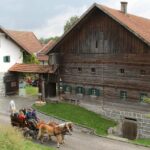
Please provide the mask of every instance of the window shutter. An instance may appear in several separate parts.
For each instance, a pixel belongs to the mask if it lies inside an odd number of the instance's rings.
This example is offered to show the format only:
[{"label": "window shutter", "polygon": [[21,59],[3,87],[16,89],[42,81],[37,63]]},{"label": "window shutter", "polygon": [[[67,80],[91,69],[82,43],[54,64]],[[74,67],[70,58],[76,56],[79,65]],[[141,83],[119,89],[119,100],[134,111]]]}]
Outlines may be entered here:
[{"label": "window shutter", "polygon": [[85,88],[82,87],[82,93],[85,94]]},{"label": "window shutter", "polygon": [[6,62],[6,57],[4,55],[3,60],[3,62]]},{"label": "window shutter", "polygon": [[96,96],[100,96],[100,90],[98,89],[96,89]]},{"label": "window shutter", "polygon": [[8,61],[6,62],[10,62],[10,56],[7,56]]},{"label": "window shutter", "polygon": [[63,85],[63,91],[66,91],[66,85]]}]

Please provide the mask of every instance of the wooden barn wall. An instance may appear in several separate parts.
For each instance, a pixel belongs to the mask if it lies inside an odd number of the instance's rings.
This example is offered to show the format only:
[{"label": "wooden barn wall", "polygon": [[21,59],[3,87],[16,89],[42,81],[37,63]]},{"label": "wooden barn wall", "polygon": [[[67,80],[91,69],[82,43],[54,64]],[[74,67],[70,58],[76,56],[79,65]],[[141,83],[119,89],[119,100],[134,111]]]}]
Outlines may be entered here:
[{"label": "wooden barn wall", "polygon": [[[120,90],[124,90],[128,92],[128,100],[134,101],[135,100],[139,100],[139,94],[143,92],[150,93],[150,55],[150,47],[143,42],[130,32],[118,23],[102,12],[96,9],[92,12],[74,29],[70,35],[66,36],[59,46],[56,47],[56,51],[58,50],[63,54],[62,57],[63,62],[61,65],[61,76],[64,83],[94,87],[95,86],[103,87],[103,95],[106,99],[111,100],[119,98]],[[94,73],[91,72],[91,68],[95,68],[96,72]],[[124,69],[124,73],[119,72],[122,69]],[[79,71],[78,68],[82,68],[82,71]],[[144,71],[144,74],[140,73]]]},{"label": "wooden barn wall", "polygon": [[80,54],[81,53],[86,53],[99,54],[103,53],[110,54],[117,54],[122,53],[120,54],[127,53],[125,54],[132,53],[140,54],[143,53],[149,53],[149,47],[140,40],[134,35],[118,23],[99,10],[95,10],[95,11],[91,13],[88,17],[83,20],[83,22],[78,25],[70,35],[66,36],[66,39],[60,45],[58,49],[59,49],[63,52]]}]

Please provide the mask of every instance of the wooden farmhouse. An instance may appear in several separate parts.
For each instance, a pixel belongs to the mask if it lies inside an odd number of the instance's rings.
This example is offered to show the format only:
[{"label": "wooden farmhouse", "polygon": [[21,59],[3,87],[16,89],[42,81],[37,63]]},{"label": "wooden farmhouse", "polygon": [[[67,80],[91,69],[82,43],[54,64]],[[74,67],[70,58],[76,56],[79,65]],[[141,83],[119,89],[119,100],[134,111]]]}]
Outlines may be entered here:
[{"label": "wooden farmhouse", "polygon": [[60,85],[63,89],[63,94],[65,99],[72,99],[91,102],[91,104],[111,106],[111,109],[109,108],[102,112],[98,112],[120,121],[123,123],[126,119],[135,122],[137,129],[135,136],[146,137],[150,137],[150,134],[146,128],[143,129],[143,125],[141,125],[140,117],[144,119],[141,112],[148,111],[150,107],[143,104],[143,99],[146,97],[150,97],[150,20],[148,19],[129,14],[127,11],[127,2],[121,2],[121,10],[115,10],[99,4],[94,4],[84,13],[76,24],[66,33],[61,38],[61,39],[48,50],[49,58],[49,64],[53,65],[58,67],[57,73],[52,76],[56,76],[57,80],[47,79],[49,86],[49,90],[53,90],[56,89],[56,84]]}]

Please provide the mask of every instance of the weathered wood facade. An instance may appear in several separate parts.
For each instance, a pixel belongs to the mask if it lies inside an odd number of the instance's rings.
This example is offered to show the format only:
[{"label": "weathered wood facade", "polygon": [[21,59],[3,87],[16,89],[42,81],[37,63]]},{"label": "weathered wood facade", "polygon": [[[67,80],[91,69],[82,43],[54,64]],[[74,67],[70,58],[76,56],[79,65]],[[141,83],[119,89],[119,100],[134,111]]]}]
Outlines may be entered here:
[{"label": "weathered wood facade", "polygon": [[125,27],[101,10],[95,7],[88,12],[88,13],[73,29],[64,36],[61,40],[51,51],[53,53],[60,53],[62,58],[62,62],[60,65],[60,76],[63,83],[64,91],[68,93],[69,92],[74,95],[81,94],[83,99],[94,99],[99,100],[120,102],[123,101],[136,102],[140,102],[144,96],[150,96],[150,46],[139,38],[132,32],[128,30],[128,27]]}]

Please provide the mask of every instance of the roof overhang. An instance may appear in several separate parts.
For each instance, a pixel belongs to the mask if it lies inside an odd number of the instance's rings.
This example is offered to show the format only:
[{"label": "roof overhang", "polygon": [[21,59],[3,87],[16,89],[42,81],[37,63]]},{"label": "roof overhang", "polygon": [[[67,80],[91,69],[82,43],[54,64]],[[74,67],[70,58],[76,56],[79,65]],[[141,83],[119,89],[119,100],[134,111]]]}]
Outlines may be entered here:
[{"label": "roof overhang", "polygon": [[41,65],[37,64],[19,64],[17,63],[15,64],[10,68],[9,69],[10,72],[27,73],[33,73],[40,74],[44,74],[48,73],[46,74],[51,74],[55,73],[58,67],[56,66]]},{"label": "roof overhang", "polygon": [[25,50],[28,54],[32,54],[28,48],[23,44],[19,41],[14,38],[8,31],[1,26],[0,25],[0,30],[4,33],[17,45],[23,50]]}]

